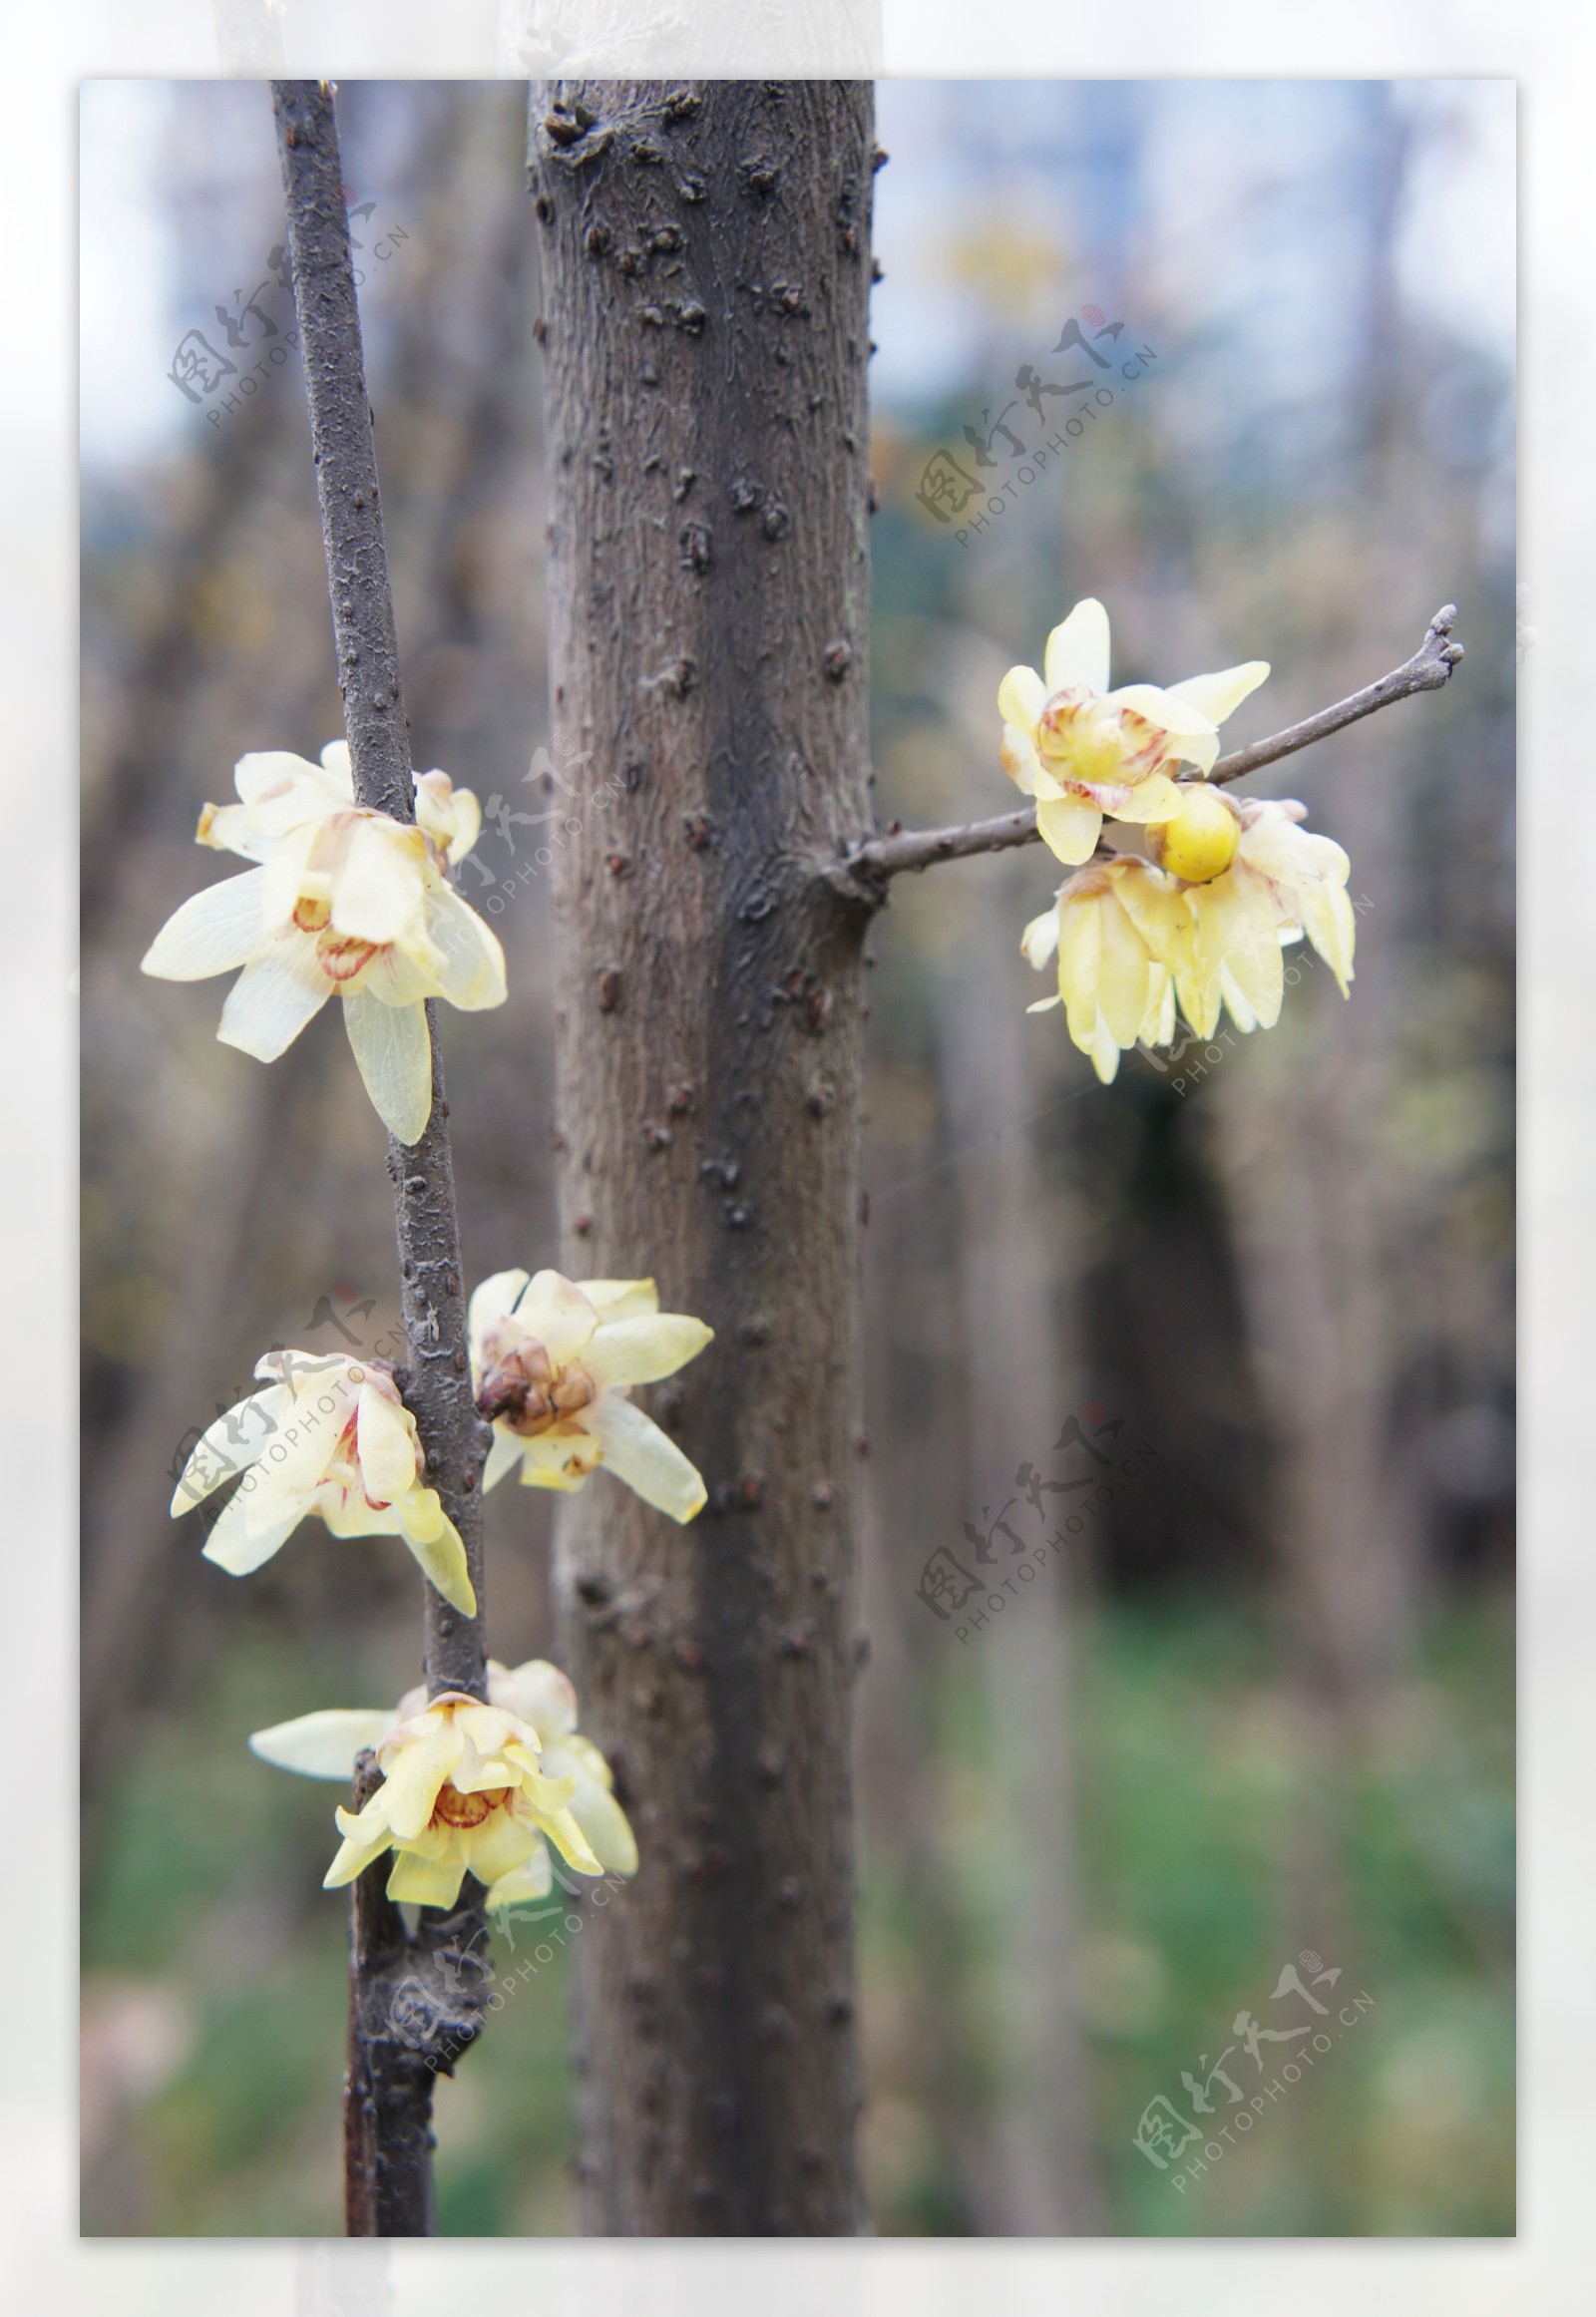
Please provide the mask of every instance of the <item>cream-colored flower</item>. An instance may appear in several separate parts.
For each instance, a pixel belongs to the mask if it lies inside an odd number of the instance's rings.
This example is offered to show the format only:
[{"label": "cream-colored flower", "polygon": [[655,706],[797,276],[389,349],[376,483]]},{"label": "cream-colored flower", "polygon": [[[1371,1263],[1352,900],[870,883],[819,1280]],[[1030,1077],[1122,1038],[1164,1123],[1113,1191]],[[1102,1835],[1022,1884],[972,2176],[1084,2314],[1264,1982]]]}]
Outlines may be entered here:
[{"label": "cream-colored flower", "polygon": [[1048,635],[1042,674],[1022,665],[1010,669],[999,687],[998,706],[1004,725],[1000,762],[1024,794],[1035,796],[1038,828],[1049,847],[1065,865],[1083,864],[1095,850],[1104,816],[1152,824],[1175,816],[1181,803],[1171,772],[1183,760],[1206,774],[1218,755],[1218,727],[1269,673],[1269,664],[1258,660],[1161,688],[1141,683],[1109,690],[1109,624],[1102,603],[1086,597]]},{"label": "cream-colored flower", "polygon": [[1080,868],[1059,890],[1053,906],[1025,927],[1020,948],[1033,968],[1042,969],[1056,957],[1058,994],[1038,1001],[1026,1010],[1037,1013],[1063,1002],[1071,1040],[1092,1059],[1098,1078],[1106,1084],[1116,1075],[1120,1051],[1143,1039],[1149,1044],[1168,1043],[1174,1031],[1176,973],[1184,968],[1192,932],[1191,917],[1179,888],[1159,870],[1136,858],[1125,857]]},{"label": "cream-colored flower", "polygon": [[[487,1885],[490,1908],[543,1898],[553,1886],[549,1842],[581,1873],[634,1873],[638,1858],[632,1830],[613,1795],[611,1770],[597,1746],[577,1733],[577,1694],[564,1673],[537,1659],[513,1669],[488,1662],[489,1706],[470,1717],[461,1710],[475,1703],[456,1696],[428,1703],[422,1687],[409,1692],[394,1711],[326,1710],[256,1733],[248,1740],[255,1754],[287,1770],[348,1783],[360,1750],[374,1749],[388,1781],[358,1817],[340,1809],[337,1822],[346,1840],[326,1878],[328,1888],[350,1880],[391,1842],[398,1854],[388,1888],[392,1898],[452,1906],[467,1868]],[[400,1790],[381,1811],[375,1809],[398,1775]],[[498,1781],[504,1767],[520,1772],[519,1779]]]},{"label": "cream-colored flower", "polygon": [[474,1384],[479,1408],[493,1423],[494,1436],[482,1483],[488,1489],[520,1464],[522,1483],[568,1491],[579,1489],[594,1470],[604,1464],[647,1502],[683,1523],[699,1512],[707,1495],[700,1475],[678,1448],[627,1396],[631,1386],[670,1376],[706,1347],[714,1332],[694,1317],[660,1313],[653,1281],[592,1281],[577,1285],[551,1269],[533,1276],[516,1269],[486,1279],[471,1298],[469,1319]]},{"label": "cream-colored flower", "polygon": [[283,751],[246,755],[234,769],[239,804],[203,808],[197,841],[257,863],[256,868],[193,896],[170,918],[141,964],[144,972],[184,981],[244,968],[224,1002],[217,1038],[267,1062],[279,1056],[331,995],[341,996],[351,1047],[373,1104],[396,1138],[415,1144],[430,1118],[433,1074],[424,1000],[439,996],[468,1011],[498,1005],[506,996],[504,958],[496,936],[449,884],[445,873],[473,844],[482,818],[475,798],[435,770],[417,780],[418,823],[411,825],[355,804],[346,742],[333,742],[315,765]]},{"label": "cream-colored flower", "polygon": [[203,1545],[204,1556],[233,1575],[248,1574],[274,1555],[304,1518],[315,1513],[336,1537],[401,1535],[432,1585],[462,1614],[474,1615],[476,1604],[462,1541],[434,1489],[423,1485],[423,1457],[414,1417],[403,1404],[391,1373],[382,1362],[284,1350],[266,1354],[254,1370],[267,1384],[209,1425],[191,1454],[171,1502],[175,1518],[235,1477],[240,1481]]},{"label": "cream-colored flower", "polygon": [[1305,935],[1331,967],[1345,997],[1353,975],[1357,918],[1347,891],[1350,861],[1338,843],[1300,827],[1306,809],[1294,800],[1247,800],[1232,808],[1238,833],[1232,861],[1217,875],[1185,885],[1185,899],[1194,923],[1194,937],[1176,967],[1180,1004],[1193,1029],[1205,1039],[1213,1034],[1223,1004],[1243,1032],[1277,1022],[1284,993],[1283,948]]}]

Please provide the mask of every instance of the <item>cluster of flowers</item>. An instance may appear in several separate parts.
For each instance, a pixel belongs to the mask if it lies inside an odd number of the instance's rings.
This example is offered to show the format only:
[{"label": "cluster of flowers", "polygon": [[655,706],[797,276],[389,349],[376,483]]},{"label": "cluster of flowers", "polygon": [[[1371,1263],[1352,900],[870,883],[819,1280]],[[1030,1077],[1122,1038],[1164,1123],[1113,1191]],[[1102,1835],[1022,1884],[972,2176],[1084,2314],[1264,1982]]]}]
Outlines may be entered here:
[{"label": "cluster of flowers", "polygon": [[[347,745],[331,743],[316,766],[284,753],[245,756],[235,771],[240,804],[203,811],[198,840],[259,864],[184,904],[155,941],[143,969],[164,978],[193,979],[243,967],[223,1009],[219,1038],[269,1062],[335,993],[365,1085],[390,1132],[412,1145],[427,1126],[433,1093],[427,997],[475,1009],[505,1000],[504,961],[495,937],[448,884],[447,872],[473,845],[482,819],[475,798],[436,770],[417,779],[415,826],[355,804]],[[492,1910],[545,1896],[551,1887],[550,1844],[581,1874],[632,1873],[638,1854],[601,1752],[577,1732],[577,1698],[565,1675],[541,1660],[510,1670],[490,1660],[488,1699],[412,1691],[391,1711],[324,1710],[255,1734],[249,1743],[261,1758],[302,1774],[348,1781],[361,1748],[374,1749],[384,1780],[359,1812],[336,1811],[342,1844],[324,1879],[336,1888],[391,1849],[390,1897],[448,1909],[468,1869],[485,1885]],[[256,1364],[262,1388],[219,1416],[194,1446],[171,1501],[174,1518],[237,1481],[202,1550],[234,1576],[260,1568],[310,1516],[337,1537],[401,1536],[433,1587],[464,1616],[478,1610],[463,1542],[426,1473],[416,1422],[386,1361],[277,1350]],[[554,1271],[513,1270],[482,1282],[468,1308],[473,1391],[494,1432],[483,1487],[518,1471],[523,1484],[573,1492],[603,1465],[646,1501],[684,1524],[702,1508],[706,1492],[698,1470],[629,1397],[631,1387],[672,1375],[712,1340],[702,1321],[660,1311],[653,1280],[571,1281]]]},{"label": "cluster of flowers", "polygon": [[[361,1746],[374,1746],[385,1780],[358,1816],[336,1813],[343,1844],[326,1875],[327,1888],[349,1881],[387,1847],[395,1850],[391,1897],[450,1907],[468,1867],[487,1886],[490,1909],[547,1893],[551,1841],[578,1873],[633,1872],[636,1852],[601,1753],[576,1733],[577,1700],[565,1676],[539,1660],[510,1673],[491,1663],[489,1704],[460,1695],[411,1693],[393,1712],[323,1711],[254,1735],[249,1743],[264,1759],[307,1775],[347,1779]],[[652,1280],[572,1282],[554,1271],[492,1276],[472,1295],[469,1318],[474,1395],[494,1428],[484,1487],[518,1470],[523,1484],[574,1492],[603,1465],[676,1522],[689,1522],[706,1501],[702,1477],[682,1452],[629,1398],[630,1387],[672,1375],[711,1341],[702,1321],[660,1311]],[[194,1447],[171,1502],[176,1518],[233,1477],[238,1482],[204,1546],[204,1556],[236,1576],[259,1568],[312,1515],[337,1537],[401,1536],[436,1589],[464,1615],[477,1611],[462,1540],[425,1475],[416,1425],[385,1362],[281,1351],[257,1363],[265,1387],[223,1413]]]},{"label": "cluster of flowers", "polygon": [[[1330,965],[1345,996],[1352,978],[1356,917],[1346,889],[1351,866],[1341,847],[1302,828],[1306,808],[1294,801],[1237,801],[1205,782],[1218,754],[1218,727],[1269,674],[1268,662],[1254,661],[1161,688],[1140,683],[1109,690],[1109,625],[1103,605],[1087,597],[1047,637],[1043,671],[1012,667],[998,689],[1002,768],[1035,803],[1039,833],[1054,855],[1074,872],[1022,935],[1022,954],[1037,970],[1056,961],[1057,991],[1028,1010],[1063,1005],[1069,1033],[1105,1083],[1114,1077],[1122,1049],[1173,1040],[1177,1005],[1200,1038],[1211,1037],[1224,1007],[1244,1033],[1277,1021],[1284,989],[1282,949],[1305,935]],[[1104,821],[1142,825],[1147,856],[1111,849],[1103,840]]]}]

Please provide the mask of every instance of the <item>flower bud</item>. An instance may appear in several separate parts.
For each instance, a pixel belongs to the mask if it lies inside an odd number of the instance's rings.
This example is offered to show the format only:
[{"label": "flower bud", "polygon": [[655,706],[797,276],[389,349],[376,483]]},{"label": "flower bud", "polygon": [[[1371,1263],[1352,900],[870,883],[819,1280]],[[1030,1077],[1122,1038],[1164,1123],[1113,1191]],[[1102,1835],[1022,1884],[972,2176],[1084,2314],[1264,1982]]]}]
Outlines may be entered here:
[{"label": "flower bud", "polygon": [[1183,784],[1182,808],[1176,818],[1148,826],[1146,841],[1149,856],[1168,873],[1189,884],[1205,884],[1226,871],[1234,858],[1241,833],[1238,815],[1221,792],[1193,783]]}]

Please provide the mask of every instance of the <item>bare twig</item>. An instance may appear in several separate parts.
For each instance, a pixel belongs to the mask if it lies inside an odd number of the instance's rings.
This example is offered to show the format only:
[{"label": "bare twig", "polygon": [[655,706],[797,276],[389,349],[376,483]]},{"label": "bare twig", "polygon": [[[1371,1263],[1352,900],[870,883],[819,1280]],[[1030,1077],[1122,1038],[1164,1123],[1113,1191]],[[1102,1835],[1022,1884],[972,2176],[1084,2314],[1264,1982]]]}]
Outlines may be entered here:
[{"label": "bare twig", "polygon": [[[1449,638],[1457,607],[1447,604],[1436,613],[1417,652],[1398,668],[1349,697],[1276,734],[1219,760],[1207,776],[1209,785],[1228,783],[1323,739],[1367,715],[1418,692],[1440,688],[1463,655],[1463,647]],[[1006,814],[940,830],[903,832],[866,839],[826,871],[830,881],[853,898],[876,905],[885,899],[887,881],[904,871],[919,871],[940,862],[1021,846],[1040,839],[1033,805]]]},{"label": "bare twig", "polygon": [[[272,83],[287,213],[295,300],[309,405],[334,632],[357,801],[402,821],[414,821],[413,780],[332,96],[325,82]],[[417,1145],[389,1139],[408,1363],[397,1380],[416,1420],[428,1478],[461,1536],[479,1611],[468,1619],[426,1585],[424,1646],[428,1691],[486,1695],[480,1478],[489,1435],[473,1403],[459,1230],[435,1005],[428,1001],[433,1077],[431,1116]],[[353,1902],[351,2061],[346,2113],[349,2226],[353,2233],[422,2234],[431,2232],[429,2046],[397,2035],[389,2016],[395,1964],[413,1979],[444,1936],[469,1948],[482,1922],[480,1897],[395,1950],[387,1901],[357,1894]]]},{"label": "bare twig", "polygon": [[1398,668],[1338,703],[1278,733],[1218,761],[1208,776],[1210,783],[1227,783],[1310,745],[1380,709],[1419,692],[1441,688],[1464,655],[1463,647],[1450,639],[1450,627],[1456,616],[1456,605],[1446,604],[1433,616],[1419,650]]}]

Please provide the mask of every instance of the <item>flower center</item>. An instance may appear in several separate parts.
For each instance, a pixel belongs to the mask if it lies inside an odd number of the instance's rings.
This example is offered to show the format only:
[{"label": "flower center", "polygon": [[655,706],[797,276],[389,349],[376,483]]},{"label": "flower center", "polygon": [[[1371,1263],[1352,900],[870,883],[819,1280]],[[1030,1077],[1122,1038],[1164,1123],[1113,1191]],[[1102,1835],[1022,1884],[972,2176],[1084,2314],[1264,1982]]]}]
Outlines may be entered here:
[{"label": "flower center", "polygon": [[351,981],[377,954],[379,945],[351,937],[334,934],[329,929],[320,932],[317,942],[317,961],[323,971],[336,983],[342,984]]},{"label": "flower center", "polygon": [[535,1437],[594,1402],[598,1389],[587,1372],[575,1363],[556,1371],[546,1346],[529,1336],[512,1345],[490,1340],[477,1406],[488,1419],[504,1418],[519,1436]]},{"label": "flower center", "polygon": [[1138,782],[1166,761],[1167,734],[1136,710],[1111,706],[1092,693],[1066,688],[1047,699],[1037,726],[1036,745],[1042,760],[1056,776],[1089,785]]},{"label": "flower center", "polygon": [[319,933],[330,924],[331,911],[329,902],[301,895],[296,902],[293,913],[293,923],[299,930],[309,933]]},{"label": "flower center", "polygon": [[440,1788],[433,1810],[431,1824],[441,1823],[456,1827],[471,1827],[481,1824],[493,1810],[508,1802],[511,1788],[464,1792],[447,1783]]}]

